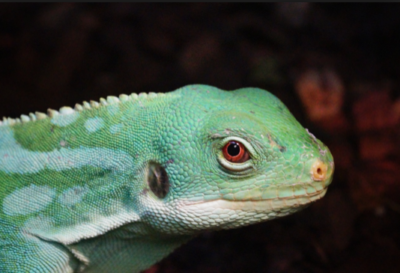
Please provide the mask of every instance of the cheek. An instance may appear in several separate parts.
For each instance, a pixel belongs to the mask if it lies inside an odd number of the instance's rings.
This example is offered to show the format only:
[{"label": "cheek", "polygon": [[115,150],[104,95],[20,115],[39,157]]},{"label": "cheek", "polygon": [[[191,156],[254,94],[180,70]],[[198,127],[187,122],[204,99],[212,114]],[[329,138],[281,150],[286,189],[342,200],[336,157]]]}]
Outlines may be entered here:
[{"label": "cheek", "polygon": [[201,201],[214,200],[220,198],[220,193],[218,185],[218,176],[216,176],[215,172],[205,164],[199,164],[196,162],[181,162],[172,167],[167,169],[170,181],[170,192],[167,196],[167,200],[170,201],[176,200]]}]

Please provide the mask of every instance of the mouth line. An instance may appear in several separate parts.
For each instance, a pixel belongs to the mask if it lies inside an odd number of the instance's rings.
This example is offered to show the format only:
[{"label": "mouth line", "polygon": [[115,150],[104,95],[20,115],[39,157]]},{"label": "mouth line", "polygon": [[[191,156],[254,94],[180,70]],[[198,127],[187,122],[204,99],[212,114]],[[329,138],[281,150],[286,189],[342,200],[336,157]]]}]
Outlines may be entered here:
[{"label": "mouth line", "polygon": [[[320,190],[311,193],[307,193],[303,195],[280,197],[278,196],[273,198],[257,199],[233,200],[221,198],[222,199],[217,199],[204,201],[184,202],[180,205],[185,207],[206,205],[215,202],[224,202],[232,204],[248,204],[253,203],[255,204],[270,203],[271,207],[274,202],[282,203],[288,207],[305,205],[309,203],[313,202],[323,197],[327,191],[327,187],[325,187]],[[301,201],[295,203],[292,201]]]}]

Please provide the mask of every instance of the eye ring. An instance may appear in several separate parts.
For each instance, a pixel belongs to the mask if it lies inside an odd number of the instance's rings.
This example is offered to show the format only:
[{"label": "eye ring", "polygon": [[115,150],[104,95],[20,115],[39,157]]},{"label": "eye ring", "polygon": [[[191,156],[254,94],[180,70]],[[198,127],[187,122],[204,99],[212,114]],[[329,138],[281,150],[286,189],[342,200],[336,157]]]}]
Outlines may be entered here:
[{"label": "eye ring", "polygon": [[227,143],[226,143],[222,150],[223,154],[223,155],[227,161],[234,163],[242,163],[246,161],[250,158],[249,153],[246,148],[241,142],[235,140],[231,140]]},{"label": "eye ring", "polygon": [[[226,171],[231,173],[233,172],[237,174],[241,174],[242,175],[246,173],[251,169],[255,169],[254,163],[253,159],[257,158],[257,153],[253,146],[247,140],[240,137],[230,136],[220,140],[218,147],[219,147],[217,154],[217,159],[221,167]],[[232,141],[242,144],[244,154],[241,159],[236,162],[231,162],[233,161],[228,160],[224,154],[224,149],[230,147],[226,145],[228,145]],[[236,155],[238,154],[233,154]]]}]

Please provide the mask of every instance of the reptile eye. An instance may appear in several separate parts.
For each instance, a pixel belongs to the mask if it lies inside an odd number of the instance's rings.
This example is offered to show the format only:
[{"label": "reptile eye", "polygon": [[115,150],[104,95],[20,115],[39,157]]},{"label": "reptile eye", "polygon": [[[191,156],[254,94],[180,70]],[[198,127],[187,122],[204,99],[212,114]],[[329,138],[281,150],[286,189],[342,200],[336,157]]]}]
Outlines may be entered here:
[{"label": "reptile eye", "polygon": [[234,163],[241,163],[247,161],[249,158],[249,154],[247,150],[242,143],[241,143],[237,141],[229,141],[223,148],[223,154],[226,160],[227,160]]}]

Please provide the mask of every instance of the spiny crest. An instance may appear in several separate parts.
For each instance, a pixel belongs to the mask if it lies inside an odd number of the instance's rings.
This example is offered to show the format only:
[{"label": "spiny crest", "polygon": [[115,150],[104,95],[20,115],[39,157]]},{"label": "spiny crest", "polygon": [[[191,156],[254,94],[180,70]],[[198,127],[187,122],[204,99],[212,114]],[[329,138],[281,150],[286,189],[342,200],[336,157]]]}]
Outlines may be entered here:
[{"label": "spiny crest", "polygon": [[47,110],[47,114],[41,112],[29,113],[29,115],[21,115],[20,118],[15,118],[3,117],[3,121],[0,121],[0,125],[11,125],[30,122],[31,121],[41,120],[50,117],[50,118],[54,117],[58,115],[67,115],[72,114],[76,112],[81,112],[87,110],[95,109],[100,107],[109,105],[116,104],[123,102],[147,99],[153,99],[165,95],[164,93],[156,93],[152,92],[146,93],[143,92],[138,94],[134,93],[129,95],[123,94],[119,95],[119,97],[113,96],[107,96],[106,100],[105,98],[100,98],[99,102],[91,100],[90,102],[83,101],[82,104],[77,103],[74,108],[66,106],[61,107],[58,111],[50,108]]}]

